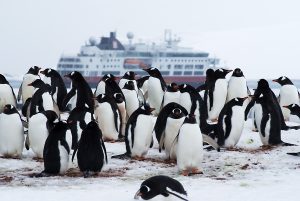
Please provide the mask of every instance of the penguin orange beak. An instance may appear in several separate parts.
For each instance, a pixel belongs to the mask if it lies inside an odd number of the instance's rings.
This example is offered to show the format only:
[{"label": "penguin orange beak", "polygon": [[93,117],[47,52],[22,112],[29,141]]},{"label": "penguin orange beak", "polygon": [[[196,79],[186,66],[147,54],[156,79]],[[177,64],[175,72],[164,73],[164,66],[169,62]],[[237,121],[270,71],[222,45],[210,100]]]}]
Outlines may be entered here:
[{"label": "penguin orange beak", "polygon": [[283,108],[287,108],[288,110],[288,106],[282,106]]},{"label": "penguin orange beak", "polygon": [[249,96],[245,97],[243,99],[245,102],[246,98],[247,100]]},{"label": "penguin orange beak", "polygon": [[32,86],[32,83],[30,83],[26,86]]},{"label": "penguin orange beak", "polygon": [[275,79],[271,81],[275,82],[279,82],[278,81],[277,79]]},{"label": "penguin orange beak", "polygon": [[42,74],[45,75],[45,71],[44,70],[39,72]]},{"label": "penguin orange beak", "polygon": [[134,199],[138,200],[136,199],[140,199],[138,198],[143,194],[139,191],[141,190],[138,190],[135,195],[134,198]]}]

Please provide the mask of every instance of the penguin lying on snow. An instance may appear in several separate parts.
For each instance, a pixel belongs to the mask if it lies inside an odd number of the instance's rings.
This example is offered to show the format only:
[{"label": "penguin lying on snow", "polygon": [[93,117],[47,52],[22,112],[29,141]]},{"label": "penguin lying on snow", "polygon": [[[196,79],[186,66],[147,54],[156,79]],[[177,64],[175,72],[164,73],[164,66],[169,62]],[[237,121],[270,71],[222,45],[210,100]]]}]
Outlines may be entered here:
[{"label": "penguin lying on snow", "polygon": [[52,175],[63,174],[68,170],[70,149],[65,139],[68,128],[67,123],[61,121],[57,123],[52,123],[48,125],[49,127],[49,135],[45,143],[43,154],[44,162],[44,171],[37,175],[37,177],[51,176]]},{"label": "penguin lying on snow", "polygon": [[159,176],[154,176],[143,181],[141,185],[139,190],[135,193],[134,199],[138,199],[140,197],[145,200],[148,200],[160,195],[164,196],[165,197],[174,196],[182,200],[188,201],[187,197],[187,193],[181,183],[174,179],[167,176],[161,175],[157,175]]},{"label": "penguin lying on snow", "polygon": [[80,171],[83,172],[85,178],[90,176],[91,171],[92,172],[97,173],[95,172],[100,172],[104,164],[107,163],[107,154],[104,142],[102,139],[102,134],[100,129],[95,121],[91,121],[82,132],[82,134],[78,145],[78,149],[74,150],[72,158],[72,162],[77,150],[78,150],[77,156],[77,160]]},{"label": "penguin lying on snow", "polygon": [[24,132],[22,123],[21,118],[15,106],[9,104],[4,106],[3,111],[0,115],[0,155],[2,155],[8,157],[21,157],[23,149],[24,143]]}]

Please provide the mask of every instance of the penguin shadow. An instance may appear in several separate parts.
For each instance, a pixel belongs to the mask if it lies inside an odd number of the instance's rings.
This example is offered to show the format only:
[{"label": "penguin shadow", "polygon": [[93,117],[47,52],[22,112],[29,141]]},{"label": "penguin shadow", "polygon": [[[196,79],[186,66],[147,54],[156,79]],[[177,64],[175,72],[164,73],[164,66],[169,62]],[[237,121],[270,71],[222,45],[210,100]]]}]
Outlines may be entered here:
[{"label": "penguin shadow", "polygon": [[7,159],[21,160],[22,160],[22,157],[20,156],[13,156],[7,155],[4,155],[0,156],[0,158]]}]

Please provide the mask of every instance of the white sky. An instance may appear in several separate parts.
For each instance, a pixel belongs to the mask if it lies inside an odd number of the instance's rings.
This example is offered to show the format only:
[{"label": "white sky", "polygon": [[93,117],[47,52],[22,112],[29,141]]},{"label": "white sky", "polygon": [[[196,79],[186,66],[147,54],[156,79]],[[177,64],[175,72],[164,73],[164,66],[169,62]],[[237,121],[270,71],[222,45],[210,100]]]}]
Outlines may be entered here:
[{"label": "white sky", "polygon": [[17,75],[25,73],[31,65],[36,65],[55,68],[61,53],[77,53],[80,47],[91,36],[99,37],[104,35],[108,35],[110,31],[117,31],[117,36],[121,39],[126,39],[125,35],[129,30],[135,34],[135,39],[158,40],[163,37],[164,28],[170,29],[182,38],[181,46],[190,46],[196,49],[207,51],[225,61],[228,67],[233,69],[240,66],[247,78],[276,78],[284,74],[293,79],[300,78],[300,68],[298,60],[300,56],[300,1],[296,0],[104,0],[84,0],[80,1],[72,0],[6,0],[0,0],[0,72]]}]

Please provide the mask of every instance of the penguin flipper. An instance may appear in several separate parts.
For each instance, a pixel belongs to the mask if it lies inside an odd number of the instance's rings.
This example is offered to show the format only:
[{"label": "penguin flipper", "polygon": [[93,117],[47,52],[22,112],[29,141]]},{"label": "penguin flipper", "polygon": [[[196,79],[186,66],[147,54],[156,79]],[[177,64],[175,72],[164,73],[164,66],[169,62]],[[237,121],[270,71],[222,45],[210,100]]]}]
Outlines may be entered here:
[{"label": "penguin flipper", "polygon": [[60,140],[60,144],[67,150],[68,154],[70,153],[70,148],[68,144],[65,140]]},{"label": "penguin flipper", "polygon": [[297,152],[293,153],[286,153],[289,155],[296,156],[300,156],[300,152]]},{"label": "penguin flipper", "polygon": [[265,131],[266,125],[269,119],[269,115],[267,113],[265,116],[264,114],[261,120],[261,133],[264,138],[265,136]]},{"label": "penguin flipper", "polygon": [[254,106],[255,101],[256,100],[252,99],[247,106],[245,110],[245,122],[247,120],[248,116],[249,113],[251,108]]},{"label": "penguin flipper", "polygon": [[105,156],[105,160],[107,164],[108,162],[107,153],[105,145],[103,140],[101,138],[101,145]]},{"label": "penguin flipper", "polygon": [[22,86],[23,82],[22,82],[19,88],[17,97],[17,101],[20,101],[22,94]]},{"label": "penguin flipper", "polygon": [[30,148],[29,136],[27,133],[25,141],[25,146],[26,150],[29,150]]},{"label": "penguin flipper", "polygon": [[220,152],[220,147],[216,141],[214,140],[209,136],[205,134],[202,134],[203,138],[203,141],[207,143],[213,147],[213,148],[219,152]]},{"label": "penguin flipper", "polygon": [[154,143],[153,136],[152,137],[150,147],[151,148],[152,148]]},{"label": "penguin flipper", "polygon": [[78,146],[74,149],[73,153],[71,162],[72,161],[73,162],[75,156],[77,151],[78,151]]},{"label": "penguin flipper", "polygon": [[166,189],[164,193],[162,193],[163,196],[168,197],[170,193],[172,195],[173,195],[178,198],[185,201],[188,201],[188,199],[184,198],[181,196],[177,194]]},{"label": "penguin flipper", "polygon": [[72,88],[69,92],[68,94],[67,92],[67,94],[63,100],[63,104],[62,102],[63,108],[66,108],[67,105],[70,100],[76,93],[76,89],[74,88]]}]

